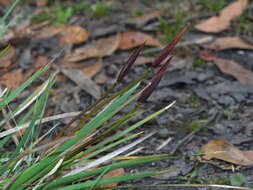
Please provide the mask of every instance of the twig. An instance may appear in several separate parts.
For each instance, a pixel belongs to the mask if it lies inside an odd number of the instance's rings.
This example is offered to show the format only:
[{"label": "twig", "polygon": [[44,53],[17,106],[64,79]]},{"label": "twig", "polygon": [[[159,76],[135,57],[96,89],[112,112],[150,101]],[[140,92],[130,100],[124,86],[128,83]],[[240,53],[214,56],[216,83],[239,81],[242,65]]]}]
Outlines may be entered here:
[{"label": "twig", "polygon": [[174,139],[171,137],[170,137],[167,139],[162,143],[161,144],[161,145],[156,148],[156,151],[159,151],[160,150]]}]

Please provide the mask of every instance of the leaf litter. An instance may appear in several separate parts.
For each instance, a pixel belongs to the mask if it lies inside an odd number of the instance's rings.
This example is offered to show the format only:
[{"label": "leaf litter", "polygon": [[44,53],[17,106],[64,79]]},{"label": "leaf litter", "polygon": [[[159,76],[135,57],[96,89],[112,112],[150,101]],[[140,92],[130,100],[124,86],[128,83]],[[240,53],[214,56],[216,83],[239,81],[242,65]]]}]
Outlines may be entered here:
[{"label": "leaf litter", "polygon": [[162,47],[162,45],[159,41],[155,39],[151,36],[147,34],[140,32],[123,32],[121,33],[120,34],[120,41],[119,46],[118,48],[122,50],[130,49],[135,47],[139,46],[145,42],[145,45],[153,46]]},{"label": "leaf litter", "polygon": [[227,29],[231,26],[231,21],[237,18],[242,14],[248,3],[248,0],[237,0],[227,6],[220,11],[218,16],[214,16],[206,20],[204,20],[195,26],[195,30],[196,29],[203,32],[212,33],[218,33],[223,31]]},{"label": "leaf litter", "polygon": [[118,47],[120,39],[119,35],[115,35],[108,38],[103,38],[95,41],[82,47],[76,49],[72,52],[70,54],[66,55],[65,60],[68,62],[75,62],[87,59],[87,58],[98,57],[102,57],[111,55]]},{"label": "leaf litter", "polygon": [[212,43],[208,44],[204,44],[203,47],[207,49],[210,49],[218,51],[220,50],[233,49],[246,49],[251,50],[253,49],[253,45],[244,40],[240,38],[235,36],[236,37],[224,37],[216,38]]},{"label": "leaf litter", "polygon": [[242,66],[236,62],[232,60],[229,60],[217,57],[205,51],[206,52],[202,52],[200,56],[201,58],[202,59],[206,61],[213,61],[224,74],[227,74],[232,76],[237,79],[240,83],[245,84],[253,84],[253,72],[250,71],[246,69]]},{"label": "leaf litter", "polygon": [[214,158],[225,161],[231,163],[239,165],[248,166],[253,164],[253,150],[247,151],[242,151],[240,150],[232,144],[231,144],[223,139],[216,139],[209,141],[209,142],[201,147],[201,151],[205,154],[203,157],[204,159],[209,160]]}]

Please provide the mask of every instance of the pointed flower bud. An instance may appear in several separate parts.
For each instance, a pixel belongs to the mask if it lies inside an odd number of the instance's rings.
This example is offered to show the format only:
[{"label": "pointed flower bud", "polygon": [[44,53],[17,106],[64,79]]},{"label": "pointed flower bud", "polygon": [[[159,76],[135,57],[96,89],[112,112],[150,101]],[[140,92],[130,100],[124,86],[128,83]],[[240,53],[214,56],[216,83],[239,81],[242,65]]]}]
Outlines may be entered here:
[{"label": "pointed flower bud", "polygon": [[117,83],[121,82],[122,80],[128,72],[131,67],[134,63],[142,50],[144,47],[146,42],[144,42],[129,58],[122,68],[118,76],[116,82],[117,80]]},{"label": "pointed flower bud", "polygon": [[152,64],[153,67],[156,67],[161,64],[161,63],[165,58],[166,60],[166,58],[177,43],[181,38],[183,35],[187,30],[187,26],[186,26],[184,27],[180,30],[180,31],[171,41],[164,49],[162,49],[158,56],[157,56]]},{"label": "pointed flower bud", "polygon": [[169,57],[165,64],[163,64],[159,70],[154,76],[148,84],[143,90],[141,93],[141,94],[137,101],[139,103],[144,103],[152,93],[158,85],[165,72],[166,72],[169,65],[171,61],[172,57],[173,56]]}]

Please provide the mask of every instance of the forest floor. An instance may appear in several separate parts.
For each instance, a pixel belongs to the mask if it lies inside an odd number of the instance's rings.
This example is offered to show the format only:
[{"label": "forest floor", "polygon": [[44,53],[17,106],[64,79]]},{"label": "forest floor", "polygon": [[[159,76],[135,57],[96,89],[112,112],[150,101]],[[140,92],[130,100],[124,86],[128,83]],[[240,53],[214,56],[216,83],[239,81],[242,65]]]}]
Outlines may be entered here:
[{"label": "forest floor", "polygon": [[[141,144],[141,150],[135,155],[162,154],[169,154],[174,157],[170,160],[154,163],[140,167],[131,168],[128,172],[163,170],[172,170],[172,171],[156,177],[133,181],[124,184],[146,185],[165,184],[183,184],[187,183],[253,186],[253,164],[243,164],[241,159],[236,161],[238,157],[231,149],[236,150],[244,155],[243,152],[253,150],[253,50],[253,17],[252,4],[244,0],[231,1],[219,0],[168,1],[164,0],[139,0],[126,1],[122,0],[90,1],[55,1],[37,0],[19,4],[10,18],[11,22],[9,31],[1,40],[2,48],[8,43],[12,45],[10,54],[0,59],[1,85],[14,88],[33,72],[47,62],[56,57],[52,69],[60,71],[49,102],[46,115],[83,110],[97,98],[102,91],[112,85],[122,65],[134,49],[147,39],[147,45],[128,75],[124,82],[130,82],[145,71],[163,46],[171,40],[183,26],[188,25],[189,29],[173,51],[174,57],[170,68],[155,91],[144,106],[150,109],[150,113],[176,100],[176,104],[165,113],[140,128],[147,133],[156,132],[150,139]],[[219,150],[225,146],[229,146],[228,153],[226,158],[215,158],[208,160],[201,157],[201,148],[210,141]],[[93,82],[89,89],[83,87],[85,76]],[[79,39],[74,39],[79,34],[70,26],[83,27]],[[5,12],[8,1],[0,1],[1,13]],[[69,70],[81,73],[84,77],[77,80]],[[162,187],[159,189],[185,189],[185,187]],[[31,92],[27,89],[20,97],[20,99]],[[56,134],[62,128],[58,127],[51,136]],[[210,189],[201,187],[192,187],[192,189]],[[51,121],[48,127],[56,123]],[[120,114],[128,113],[127,109]],[[209,18],[214,19],[207,24]],[[62,49],[63,53],[57,56]],[[97,45],[93,45],[100,39]],[[62,126],[66,121],[61,122]]]}]

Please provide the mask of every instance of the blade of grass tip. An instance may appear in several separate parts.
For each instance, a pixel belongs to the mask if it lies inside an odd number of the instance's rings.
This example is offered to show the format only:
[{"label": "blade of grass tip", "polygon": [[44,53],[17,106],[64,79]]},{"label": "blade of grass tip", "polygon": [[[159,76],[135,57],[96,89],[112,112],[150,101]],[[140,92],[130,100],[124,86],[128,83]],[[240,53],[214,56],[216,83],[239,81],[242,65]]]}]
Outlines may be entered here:
[{"label": "blade of grass tip", "polygon": [[159,70],[154,76],[151,80],[146,86],[141,93],[140,97],[138,98],[137,102],[140,103],[140,104],[145,102],[155,89],[157,87],[163,76],[166,72],[168,68],[173,57],[171,56],[166,62]]},{"label": "blade of grass tip", "polygon": [[80,159],[80,161],[83,160],[88,159],[101,153],[106,151],[107,150],[108,150],[120,144],[122,144],[127,141],[136,137],[142,134],[143,134],[143,132],[139,132],[141,133],[134,134],[119,140],[100,149],[96,151],[91,153],[84,157]]},{"label": "blade of grass tip", "polygon": [[96,145],[83,152],[82,154],[86,154],[100,148],[106,144],[110,142],[114,141],[130,132],[135,129],[152,119],[156,117],[160,114],[162,113],[174,105],[176,101],[173,102],[164,108],[163,108],[156,112],[150,115],[142,120],[138,122],[126,129],[114,135],[113,136],[106,139],[105,139]]},{"label": "blade of grass tip", "polygon": [[0,51],[0,57],[1,57],[7,54],[8,51],[10,50],[11,46],[9,43],[4,49]]},{"label": "blade of grass tip", "polygon": [[159,66],[162,62],[169,54],[174,47],[184,34],[187,30],[187,26],[184,26],[179,32],[171,41],[164,49],[162,49],[152,64],[153,67],[155,67]]},{"label": "blade of grass tip", "polygon": [[[42,188],[45,190],[51,189],[73,183],[78,180],[83,179],[87,177],[99,174],[105,170],[109,166],[104,166],[102,167],[93,169],[95,170],[91,170],[84,172],[83,172],[70,176],[56,179],[50,182]],[[109,171],[114,170],[120,168],[130,167],[132,166],[139,165],[147,163],[156,162],[156,161],[165,160],[169,159],[170,158],[166,155],[159,156],[161,155],[156,155],[152,156],[145,156],[141,158],[138,158],[130,160],[118,162],[113,163],[109,165],[110,167]]]},{"label": "blade of grass tip", "polygon": [[0,19],[0,23],[1,25],[4,24],[4,23],[9,15],[10,15],[13,10],[16,6],[18,4],[19,0],[15,0],[15,1],[9,9],[8,7],[8,9],[4,14],[2,18]]},{"label": "blade of grass tip", "polygon": [[111,165],[110,165],[106,168],[105,169],[102,173],[101,171],[101,173],[97,178],[95,181],[95,183],[91,186],[89,190],[92,190],[98,183],[101,179],[110,169]]},{"label": "blade of grass tip", "polygon": [[146,41],[132,54],[122,68],[116,80],[117,84],[118,83],[122,82],[123,79],[126,75],[130,69],[132,65],[133,65],[137,58],[140,54],[140,53],[143,49],[145,45]]},{"label": "blade of grass tip", "polygon": [[135,129],[152,119],[156,117],[160,114],[162,113],[174,105],[176,101],[173,102],[164,108],[163,108],[156,112],[150,115],[136,123],[121,132],[117,133],[115,136],[111,137],[110,141],[113,140],[114,140],[121,137]]},{"label": "blade of grass tip", "polygon": [[5,22],[7,18],[11,13],[16,6],[18,4],[19,0],[16,0],[12,5],[4,14],[0,20],[0,25],[4,26],[2,27],[4,28],[0,29],[0,36],[2,36],[7,32],[9,25],[10,24],[5,24]]},{"label": "blade of grass tip", "polygon": [[63,176],[64,177],[70,176],[86,170],[93,167],[101,164],[124,152],[130,149],[138,144],[142,142],[153,135],[155,133],[151,133],[151,134],[145,136],[141,138],[140,139],[133,142],[108,154],[107,155],[100,158],[90,163],[83,167],[73,170],[69,173]]},{"label": "blade of grass tip", "polygon": [[28,79],[23,83],[15,90],[11,92],[10,93],[7,97],[4,96],[0,102],[0,110],[8,104],[13,100],[28,86],[37,78],[43,73],[49,69],[50,65],[49,64],[44,67],[40,69],[36,72]]}]

